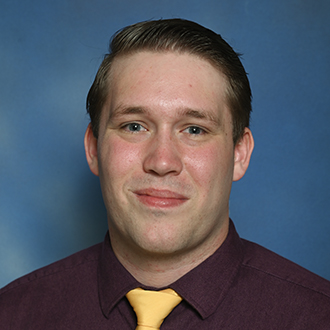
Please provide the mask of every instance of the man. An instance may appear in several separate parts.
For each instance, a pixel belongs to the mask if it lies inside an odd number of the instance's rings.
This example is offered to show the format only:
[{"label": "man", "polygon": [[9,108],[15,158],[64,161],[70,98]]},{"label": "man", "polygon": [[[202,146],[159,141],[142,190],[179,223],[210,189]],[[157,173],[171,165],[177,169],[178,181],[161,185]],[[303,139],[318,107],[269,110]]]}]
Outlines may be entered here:
[{"label": "man", "polygon": [[[229,199],[232,181],[238,181],[246,172],[254,145],[252,134],[248,127],[251,108],[251,93],[245,71],[236,53],[219,35],[192,22],[174,19],[139,23],[124,29],[113,38],[109,53],[102,63],[87,97],[87,107],[91,120],[85,135],[86,158],[92,172],[99,176],[104,200],[107,210],[109,231],[103,243],[36,271],[10,284],[0,292],[0,323],[3,329],[135,329],[136,325],[152,327],[139,317],[140,302],[135,304],[131,294],[135,288],[141,288],[153,297],[161,290],[170,288],[177,300],[154,328],[175,329],[330,329],[330,286],[329,282],[255,244],[239,238],[229,217]],[[148,317],[156,313],[149,310]]]}]

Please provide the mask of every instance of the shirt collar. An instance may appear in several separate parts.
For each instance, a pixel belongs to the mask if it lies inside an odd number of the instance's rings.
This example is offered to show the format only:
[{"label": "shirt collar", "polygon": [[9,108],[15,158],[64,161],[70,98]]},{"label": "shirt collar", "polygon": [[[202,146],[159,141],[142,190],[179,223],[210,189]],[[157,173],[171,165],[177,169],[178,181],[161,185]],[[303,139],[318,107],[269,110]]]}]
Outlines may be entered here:
[{"label": "shirt collar", "polygon": [[173,289],[187,301],[192,307],[196,309],[203,319],[213,314],[226,295],[237,274],[243,259],[243,245],[240,238],[237,233],[233,222],[230,220],[228,235],[223,243],[216,252],[195,268],[175,282],[169,286]]},{"label": "shirt collar", "polygon": [[[214,313],[217,307],[224,298],[237,273],[243,258],[243,247],[240,239],[235,229],[234,224],[230,220],[229,231],[226,239],[217,251],[207,259],[195,268],[175,282],[169,286],[173,289],[200,314],[203,319]],[[105,316],[108,317],[111,311],[124,296],[131,290],[142,285],[120,264],[112,249],[108,232],[104,240],[100,260],[99,258],[98,280],[99,294],[101,307]]]},{"label": "shirt collar", "polygon": [[98,285],[100,304],[104,315],[108,317],[111,311],[126,294],[126,293],[135,288],[140,286],[139,282],[126,270],[118,260],[113,251],[110,242],[109,232],[107,232],[103,243],[101,255],[98,267]]}]

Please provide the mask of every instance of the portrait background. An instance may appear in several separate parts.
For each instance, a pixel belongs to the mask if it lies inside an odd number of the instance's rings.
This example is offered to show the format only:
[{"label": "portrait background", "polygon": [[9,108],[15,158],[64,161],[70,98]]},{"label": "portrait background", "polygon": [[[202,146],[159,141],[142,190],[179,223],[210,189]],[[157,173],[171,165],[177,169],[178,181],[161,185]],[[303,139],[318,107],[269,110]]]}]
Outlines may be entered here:
[{"label": "portrait background", "polygon": [[0,4],[0,240],[0,287],[18,277],[102,240],[107,228],[106,216],[97,179],[90,173],[84,156],[83,137],[88,121],[85,109],[86,96],[113,33],[125,26],[143,20],[180,17],[193,20],[221,34],[239,53],[243,53],[242,61],[249,75],[253,94],[253,109],[251,127],[255,140],[255,149],[247,174],[241,181],[234,183],[230,204],[230,213],[241,236],[264,246],[330,280],[330,145],[330,2],[326,0],[278,0],[274,1],[252,0],[190,0],[156,0],[97,0],[93,1],[77,0],[42,1],[2,0]]}]

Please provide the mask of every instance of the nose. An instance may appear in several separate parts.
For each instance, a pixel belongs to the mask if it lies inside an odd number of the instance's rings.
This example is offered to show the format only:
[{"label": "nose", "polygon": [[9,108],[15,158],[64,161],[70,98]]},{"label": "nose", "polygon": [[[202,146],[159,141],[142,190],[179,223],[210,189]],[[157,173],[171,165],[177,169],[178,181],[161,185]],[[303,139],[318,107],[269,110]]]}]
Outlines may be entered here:
[{"label": "nose", "polygon": [[144,159],[143,166],[145,172],[156,175],[160,176],[171,175],[178,175],[182,172],[183,166],[182,157],[178,149],[177,144],[174,140],[170,135],[164,136],[159,134],[154,137],[147,146],[146,155]]}]

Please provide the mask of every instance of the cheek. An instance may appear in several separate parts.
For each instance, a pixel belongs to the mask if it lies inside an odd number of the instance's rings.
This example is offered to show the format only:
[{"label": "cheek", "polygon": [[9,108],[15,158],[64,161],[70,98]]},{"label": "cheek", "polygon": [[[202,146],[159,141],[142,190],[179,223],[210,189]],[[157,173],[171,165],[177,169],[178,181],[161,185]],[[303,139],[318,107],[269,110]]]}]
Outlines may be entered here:
[{"label": "cheek", "polygon": [[139,149],[134,144],[130,144],[116,137],[108,139],[107,143],[104,143],[101,150],[101,160],[102,172],[107,174],[111,179],[115,181],[119,180],[125,176],[129,175],[134,167],[139,163],[140,153]]},{"label": "cheek", "polygon": [[197,150],[190,150],[185,159],[185,163],[187,171],[196,184],[206,190],[205,193],[213,189],[221,189],[221,186],[227,181],[231,183],[233,170],[233,155],[227,150],[221,150],[221,147],[217,146],[217,147],[206,146]]}]

